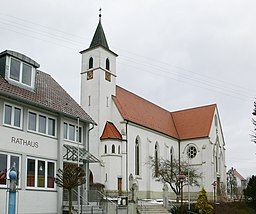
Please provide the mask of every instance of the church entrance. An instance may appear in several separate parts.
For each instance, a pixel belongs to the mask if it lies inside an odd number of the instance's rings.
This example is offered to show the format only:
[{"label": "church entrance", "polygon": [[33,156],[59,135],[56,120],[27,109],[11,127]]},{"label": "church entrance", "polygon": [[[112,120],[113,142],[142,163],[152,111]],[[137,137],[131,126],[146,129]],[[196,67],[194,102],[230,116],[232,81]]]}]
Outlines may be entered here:
[{"label": "church entrance", "polygon": [[122,178],[118,178],[118,194],[121,195],[122,195]]}]

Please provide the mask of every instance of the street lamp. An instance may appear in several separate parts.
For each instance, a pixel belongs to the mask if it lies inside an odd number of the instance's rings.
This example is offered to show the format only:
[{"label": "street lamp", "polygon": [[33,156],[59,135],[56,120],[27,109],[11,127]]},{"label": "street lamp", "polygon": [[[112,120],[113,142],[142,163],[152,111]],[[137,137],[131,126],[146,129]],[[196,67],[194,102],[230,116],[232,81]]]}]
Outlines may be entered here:
[{"label": "street lamp", "polygon": [[215,212],[215,208],[216,198],[215,200],[216,186],[217,185],[215,180],[212,184],[213,188],[213,194],[214,208],[214,214]]},{"label": "street lamp", "polygon": [[185,174],[184,176],[183,172],[180,172],[179,176],[178,176],[180,183],[181,187],[180,192],[181,190],[181,214],[183,214],[184,213],[183,208],[183,183],[185,179]]}]

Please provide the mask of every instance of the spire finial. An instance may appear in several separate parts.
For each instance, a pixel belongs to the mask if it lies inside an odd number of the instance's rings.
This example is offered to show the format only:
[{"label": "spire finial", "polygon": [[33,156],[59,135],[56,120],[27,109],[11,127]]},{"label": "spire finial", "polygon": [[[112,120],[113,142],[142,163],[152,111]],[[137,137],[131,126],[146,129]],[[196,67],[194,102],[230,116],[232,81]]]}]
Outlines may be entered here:
[{"label": "spire finial", "polygon": [[102,10],[100,7],[99,12],[99,17],[100,21],[101,19],[102,14],[101,16],[101,10]]}]

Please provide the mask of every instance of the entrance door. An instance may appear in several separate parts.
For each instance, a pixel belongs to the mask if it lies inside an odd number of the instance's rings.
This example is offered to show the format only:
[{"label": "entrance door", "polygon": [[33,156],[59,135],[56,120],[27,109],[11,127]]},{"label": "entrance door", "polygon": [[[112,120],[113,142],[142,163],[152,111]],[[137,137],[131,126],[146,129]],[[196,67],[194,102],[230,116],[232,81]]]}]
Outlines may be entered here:
[{"label": "entrance door", "polygon": [[118,178],[118,194],[121,195],[122,195],[122,178]]}]

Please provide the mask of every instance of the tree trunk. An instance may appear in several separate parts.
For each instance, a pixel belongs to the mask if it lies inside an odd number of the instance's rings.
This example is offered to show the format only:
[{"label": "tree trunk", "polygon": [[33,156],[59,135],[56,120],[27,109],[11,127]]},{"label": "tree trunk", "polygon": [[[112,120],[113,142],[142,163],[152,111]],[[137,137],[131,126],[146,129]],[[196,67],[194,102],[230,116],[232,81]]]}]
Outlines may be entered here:
[{"label": "tree trunk", "polygon": [[68,190],[69,196],[69,214],[72,214],[72,189],[70,189]]}]

